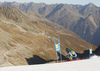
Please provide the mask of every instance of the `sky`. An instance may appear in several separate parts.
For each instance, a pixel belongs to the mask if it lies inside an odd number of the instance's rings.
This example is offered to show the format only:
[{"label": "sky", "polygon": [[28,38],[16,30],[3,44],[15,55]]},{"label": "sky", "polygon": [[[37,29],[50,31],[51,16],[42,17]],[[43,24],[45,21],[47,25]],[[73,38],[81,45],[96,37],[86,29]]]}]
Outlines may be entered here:
[{"label": "sky", "polygon": [[79,4],[83,5],[87,4],[91,2],[95,4],[95,5],[100,7],[100,0],[0,0],[0,2],[5,2],[5,1],[9,2],[13,2],[14,1],[23,3],[24,2],[28,3],[28,2],[41,3],[42,2],[43,3],[50,4],[61,3],[74,4]]}]

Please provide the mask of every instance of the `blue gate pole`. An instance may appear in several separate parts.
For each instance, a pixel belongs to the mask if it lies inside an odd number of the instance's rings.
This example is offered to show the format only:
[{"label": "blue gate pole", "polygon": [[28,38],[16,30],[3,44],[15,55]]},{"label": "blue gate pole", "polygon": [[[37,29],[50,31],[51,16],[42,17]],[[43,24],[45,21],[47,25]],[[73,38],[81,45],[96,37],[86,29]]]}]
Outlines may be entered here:
[{"label": "blue gate pole", "polygon": [[[92,51],[92,55],[93,57],[93,53]],[[92,47],[91,48],[92,50]]]},{"label": "blue gate pole", "polygon": [[53,36],[54,44],[54,45],[56,53],[57,62],[58,62],[58,58],[56,48],[55,43],[56,45],[55,38]]},{"label": "blue gate pole", "polygon": [[89,58],[90,56],[90,45],[89,47]]},{"label": "blue gate pole", "polygon": [[[62,63],[62,58],[61,51],[61,47],[60,50],[60,57]],[[60,44],[60,40],[58,36],[58,44]]]},{"label": "blue gate pole", "polygon": [[90,49],[91,49],[89,45],[89,58],[90,56]]}]

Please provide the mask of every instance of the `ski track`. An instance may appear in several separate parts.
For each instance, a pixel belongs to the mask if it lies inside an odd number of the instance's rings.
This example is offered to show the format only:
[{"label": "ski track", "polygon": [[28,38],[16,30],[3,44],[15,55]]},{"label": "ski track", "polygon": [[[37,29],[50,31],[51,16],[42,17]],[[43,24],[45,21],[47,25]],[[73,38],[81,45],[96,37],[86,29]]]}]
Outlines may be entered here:
[{"label": "ski track", "polygon": [[33,65],[24,66],[20,66],[6,67],[0,68],[0,71],[100,71],[100,57],[94,56],[90,59],[86,59],[78,61],[65,62],[59,63],[53,63],[47,64]]}]

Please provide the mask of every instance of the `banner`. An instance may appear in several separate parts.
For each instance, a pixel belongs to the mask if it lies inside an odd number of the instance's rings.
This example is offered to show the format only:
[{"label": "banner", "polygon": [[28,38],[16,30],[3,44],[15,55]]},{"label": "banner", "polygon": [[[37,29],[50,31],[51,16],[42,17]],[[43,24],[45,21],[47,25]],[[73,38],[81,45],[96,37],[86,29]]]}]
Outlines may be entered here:
[{"label": "banner", "polygon": [[92,54],[92,47],[90,50],[90,54]]},{"label": "banner", "polygon": [[89,57],[92,56],[93,56],[92,47],[90,49],[90,45],[89,48]]},{"label": "banner", "polygon": [[56,44],[55,43],[56,51],[60,51],[60,44],[58,44],[60,43]]}]

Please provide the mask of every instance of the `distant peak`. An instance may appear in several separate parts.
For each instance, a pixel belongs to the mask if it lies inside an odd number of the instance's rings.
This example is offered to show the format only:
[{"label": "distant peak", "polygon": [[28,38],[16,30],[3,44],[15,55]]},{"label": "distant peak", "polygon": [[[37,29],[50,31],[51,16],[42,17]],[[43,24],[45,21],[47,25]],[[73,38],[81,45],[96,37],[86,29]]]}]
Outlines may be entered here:
[{"label": "distant peak", "polygon": [[91,1],[89,4],[90,5],[94,5]]},{"label": "distant peak", "polygon": [[93,4],[91,1],[89,4]]},{"label": "distant peak", "polygon": [[14,3],[18,3],[15,1],[11,2]]},{"label": "distant peak", "polygon": [[34,4],[34,2],[29,2],[29,4]]},{"label": "distant peak", "polygon": [[87,5],[90,7],[96,6],[91,2]]}]

